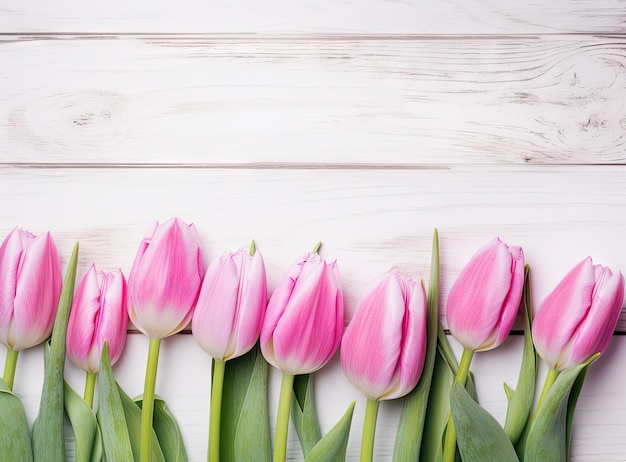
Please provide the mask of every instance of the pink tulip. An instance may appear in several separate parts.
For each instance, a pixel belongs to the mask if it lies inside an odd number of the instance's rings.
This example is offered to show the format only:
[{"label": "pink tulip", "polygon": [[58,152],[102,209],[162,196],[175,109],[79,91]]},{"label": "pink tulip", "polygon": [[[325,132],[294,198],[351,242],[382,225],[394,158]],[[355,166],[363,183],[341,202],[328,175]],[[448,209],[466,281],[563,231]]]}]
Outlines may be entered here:
[{"label": "pink tulip", "polygon": [[41,236],[37,236],[16,227],[7,236],[0,247],[0,343],[4,344],[8,349],[17,351],[34,346],[42,342],[50,336],[54,321],[62,284],[61,266],[56,246],[49,232]]},{"label": "pink tulip", "polygon": [[115,363],[121,355],[125,344],[128,319],[126,303],[126,281],[120,269],[114,273],[98,271],[93,264],[79,284],[75,294],[68,324],[66,341],[67,349],[67,354],[72,361],[87,372],[95,373],[99,370],[102,351],[105,340],[107,341],[111,364]]},{"label": "pink tulip", "polygon": [[624,298],[624,278],[620,272],[614,275],[608,267],[593,264],[591,257],[587,257],[571,270],[544,300],[537,311],[532,328],[532,335],[536,350],[552,369],[563,370],[583,363],[596,353],[604,353],[610,342],[618,320]]},{"label": "pink tulip", "polygon": [[241,356],[250,350],[259,338],[263,317],[267,303],[267,287],[265,266],[261,255],[257,250],[253,257],[246,249],[241,249],[237,252],[227,252],[220,258],[211,263],[204,278],[192,320],[192,333],[199,345],[214,358],[223,361]]},{"label": "pink tulip", "polygon": [[343,321],[344,317],[343,298],[338,270],[336,262],[329,264],[316,253],[303,255],[291,268],[274,292],[268,305],[261,333],[261,347],[263,355],[268,362],[285,373],[293,375],[311,373],[323,367],[331,358],[339,346],[343,332]]},{"label": "pink tulip", "polygon": [[363,295],[352,320],[348,326],[343,337],[341,347],[341,363],[348,380],[362,393],[368,398],[376,400],[399,398],[407,394],[415,387],[422,373],[426,351],[426,295],[423,285],[394,271],[388,273],[371,285]]},{"label": "pink tulip", "polygon": [[143,238],[131,270],[128,283],[128,307],[130,319],[137,328],[151,338],[164,338],[179,332],[190,322],[201,285],[203,268],[199,238],[194,224],[188,225],[178,218],[173,218],[160,225],[156,222]]},{"label": "pink tulip", "polygon": [[498,238],[496,238],[477,252],[463,269],[451,289],[447,300],[446,316],[450,332],[467,350],[476,351],[490,350],[500,345],[508,335],[518,312],[524,281],[524,257],[522,248],[507,245]]}]

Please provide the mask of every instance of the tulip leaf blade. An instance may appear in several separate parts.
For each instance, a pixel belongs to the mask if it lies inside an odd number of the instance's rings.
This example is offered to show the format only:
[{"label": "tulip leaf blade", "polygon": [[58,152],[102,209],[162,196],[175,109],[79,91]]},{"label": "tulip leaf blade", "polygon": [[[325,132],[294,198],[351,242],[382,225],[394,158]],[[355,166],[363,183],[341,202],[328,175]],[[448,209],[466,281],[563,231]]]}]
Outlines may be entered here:
[{"label": "tulip leaf blade", "polygon": [[33,459],[29,428],[24,406],[20,398],[11,391],[4,381],[0,377],[0,460],[7,461],[18,461],[31,462]]},{"label": "tulip leaf blade", "polygon": [[474,400],[458,380],[455,380],[450,393],[450,402],[454,424],[457,435],[457,442],[462,460],[466,462],[482,462],[486,461],[515,462],[519,460],[511,441],[495,418]]},{"label": "tulip leaf blade", "polygon": [[[164,460],[168,462],[187,462],[188,459],[180,428],[173,414],[163,399],[155,395],[154,406],[152,441],[156,442]],[[141,409],[143,402],[141,398],[135,399],[135,406]],[[155,444],[152,442],[152,452],[155,452]],[[139,438],[137,442],[139,449]]]},{"label": "tulip leaf blade", "polygon": [[427,297],[427,347],[423,371],[419,381],[415,388],[405,397],[402,411],[394,445],[393,461],[396,462],[419,459],[422,438],[425,424],[431,386],[437,353],[437,336],[439,325],[439,242],[437,229],[435,229],[433,235],[431,259],[430,278]]},{"label": "tulip leaf blade", "polygon": [[[585,363],[572,367],[561,372],[556,379],[537,414],[528,434],[523,458],[527,462],[542,462],[548,460],[557,462],[567,460],[568,450],[568,411],[570,398],[574,398],[574,407],[577,396],[570,395],[579,376],[598,355],[591,358]],[[580,389],[573,392],[578,394]]]},{"label": "tulip leaf blade", "polygon": [[64,408],[69,420],[74,434],[75,448],[75,458],[76,462],[94,462],[102,460],[102,440],[97,438],[97,434],[100,432],[96,417],[91,408],[68,384],[64,381]]},{"label": "tulip leaf blade", "polygon": [[346,460],[346,454],[352,418],[355,405],[355,402],[352,402],[342,417],[318,442],[311,450],[305,458],[305,462],[342,462]]},{"label": "tulip leaf blade", "polygon": [[267,400],[268,364],[264,359],[259,350],[255,347],[255,360],[249,386],[246,393],[237,425],[235,436],[234,454],[236,460],[250,460],[269,461],[271,457],[271,448],[269,418],[269,409]]},{"label": "tulip leaf blade", "polygon": [[308,454],[321,438],[321,432],[315,404],[313,385],[313,374],[302,374],[294,377],[293,394],[291,402],[291,417],[300,442],[304,457]]},{"label": "tulip leaf blade", "polygon": [[251,351],[240,357],[227,361],[225,366],[224,383],[220,428],[220,460],[224,462],[235,462],[239,460],[248,460],[271,461],[271,447],[267,390],[269,367],[260,352],[258,344]]},{"label": "tulip leaf blade", "polygon": [[443,444],[445,432],[450,412],[449,399],[449,391],[454,380],[454,376],[438,350],[436,355],[431,384],[431,390],[429,396],[428,405],[419,458],[407,458],[406,461],[412,461],[425,460],[435,462],[441,461],[443,454]]},{"label": "tulip leaf blade", "polygon": [[[140,451],[141,415],[142,413],[140,405],[125,392],[119,384],[117,384],[118,391],[122,404],[132,450],[135,462],[140,460]],[[158,440],[156,433],[153,428],[151,440],[151,462],[164,462],[165,459]],[[140,396],[137,400],[141,401]]]},{"label": "tulip leaf blade", "polygon": [[514,446],[518,441],[531,416],[535,393],[537,370],[537,354],[533,344],[531,331],[532,327],[532,302],[530,286],[530,269],[526,264],[524,285],[521,306],[524,317],[524,342],[522,360],[517,385],[513,392],[505,383],[505,391],[508,401],[504,429]]},{"label": "tulip leaf blade", "polygon": [[65,458],[64,417],[64,371],[66,351],[66,334],[73,297],[78,256],[79,245],[76,241],[69,261],[62,287],[51,337],[48,341],[49,350],[44,346],[44,363],[44,380],[38,414],[33,425],[32,434],[33,459],[37,461],[54,462],[64,462]]},{"label": "tulip leaf blade", "polygon": [[123,406],[117,385],[112,372],[107,343],[105,342],[102,351],[100,370],[98,374],[98,398],[99,402],[97,414],[102,434],[103,448],[107,460],[116,461],[130,461],[134,458],[127,425],[126,420],[120,416],[124,416],[124,411]]},{"label": "tulip leaf blade", "polygon": [[574,414],[576,405],[581,392],[582,388],[590,363],[587,363],[580,372],[575,380],[569,395],[566,422],[566,459],[569,460],[569,455],[573,422]]}]

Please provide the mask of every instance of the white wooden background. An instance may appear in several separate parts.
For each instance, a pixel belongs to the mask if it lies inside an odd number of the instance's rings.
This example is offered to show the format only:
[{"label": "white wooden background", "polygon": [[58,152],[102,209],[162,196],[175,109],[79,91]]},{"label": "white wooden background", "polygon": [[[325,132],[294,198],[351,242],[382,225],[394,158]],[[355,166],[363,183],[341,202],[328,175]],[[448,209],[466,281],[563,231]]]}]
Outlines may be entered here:
[{"label": "white wooden background", "polygon": [[[0,4],[0,238],[17,224],[36,233],[51,229],[66,264],[74,240],[81,242],[79,278],[93,261],[103,269],[122,268],[127,275],[139,242],[149,223],[176,215],[198,226],[207,263],[225,250],[247,245],[254,237],[267,262],[270,292],[295,258],[321,239],[324,257],[339,259],[348,311],[352,313],[364,284],[393,266],[427,279],[432,228],[437,227],[441,236],[442,306],[455,277],[473,252],[497,235],[510,244],[523,245],[531,273],[536,305],[571,267],[587,255],[612,268],[626,270],[626,1],[481,1],[266,1],[208,2],[151,0],[106,2],[3,0]],[[576,412],[572,457],[574,461],[626,460],[626,337],[618,334],[604,357],[592,366]],[[205,461],[210,359],[185,332],[163,342],[157,388],[179,419],[191,461]],[[522,337],[513,335],[499,350],[477,355],[473,364],[480,402],[502,422],[505,409],[502,381],[515,385]],[[365,402],[346,380],[336,359],[315,378],[323,432],[329,429],[353,399],[357,399],[348,458],[357,461]],[[37,413],[42,374],[42,351],[38,347],[21,355],[15,385],[32,420]],[[124,356],[114,370],[129,394],[141,394],[147,346],[144,336],[131,331]],[[376,441],[376,460],[390,460],[401,403],[385,403],[381,408]],[[82,389],[82,374],[69,362],[66,375],[76,388]],[[275,415],[279,375],[271,372],[271,415]],[[303,460],[293,431],[287,449],[291,460]],[[626,316],[617,329],[626,333]]]}]

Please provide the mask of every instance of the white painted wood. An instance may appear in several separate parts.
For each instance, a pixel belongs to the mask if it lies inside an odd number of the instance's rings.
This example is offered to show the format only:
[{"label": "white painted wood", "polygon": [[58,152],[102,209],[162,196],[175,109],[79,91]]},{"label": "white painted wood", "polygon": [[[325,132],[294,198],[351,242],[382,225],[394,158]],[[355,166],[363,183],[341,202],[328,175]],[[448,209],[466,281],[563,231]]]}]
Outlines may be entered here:
[{"label": "white painted wood", "polygon": [[[626,376],[623,359],[626,354],[626,336],[616,336],[606,354],[591,366],[580,397],[575,418],[571,458],[572,462],[625,460],[626,406],[623,399],[623,386]],[[191,335],[179,334],[163,341],[157,378],[157,393],[165,399],[180,424],[190,461],[206,461],[210,380],[210,359],[196,344]],[[334,359],[314,377],[318,413],[322,432],[326,433],[342,415],[351,401],[356,401],[348,449],[348,461],[358,461],[365,401],[344,377],[338,359]],[[522,343],[522,336],[513,336],[497,349],[475,355],[472,368],[475,375],[479,402],[503,424],[506,408],[506,400],[502,385],[504,381],[514,387],[517,379]],[[37,416],[43,376],[43,357],[41,348],[37,347],[20,353],[14,389],[24,402],[29,423]],[[125,351],[114,370],[117,380],[131,396],[142,394],[148,341],[142,334],[129,334]],[[383,402],[380,409],[375,441],[375,461],[390,461],[402,401]],[[278,371],[270,370],[270,419],[274,425],[280,380]],[[66,365],[66,379],[78,393],[82,393],[85,375],[69,361]],[[303,461],[296,434],[291,426],[288,444],[288,460]],[[538,388],[542,385],[546,370],[542,364]],[[71,453],[71,434],[68,429],[67,442]],[[6,351],[0,346],[0,364]],[[458,345],[451,340],[456,353],[460,357]]]},{"label": "white painted wood", "polygon": [[626,88],[626,37],[571,35],[564,36],[375,38],[274,36],[266,39],[253,36],[143,36],[135,37],[13,36],[0,36],[0,163],[142,164],[265,165],[285,164],[362,166],[367,165],[419,166],[424,165],[536,163],[579,164],[625,163],[626,104],[622,104]]},{"label": "white painted wood", "polygon": [[102,2],[21,0],[4,0],[0,8],[0,31],[25,33],[32,32],[110,32],[135,33],[139,32],[266,33],[286,32],[307,33],[457,34],[563,33],[581,32],[623,33],[626,29],[624,18],[626,8],[623,1],[561,0],[550,2],[505,0],[501,1],[459,0],[428,1],[408,0],[391,2],[382,0],[344,1],[321,0],[313,3],[304,1],[270,0],[266,1],[202,2],[182,0],[173,4],[165,0],[127,2],[120,0]]},{"label": "white painted wood", "polygon": [[[144,231],[156,219],[163,220],[175,215],[197,224],[204,248],[206,264],[227,250],[247,246],[254,237],[267,265],[270,292],[298,255],[310,250],[319,239],[323,242],[322,256],[338,260],[349,314],[354,308],[365,284],[395,265],[415,277],[428,278],[432,231],[436,226],[440,231],[442,271],[442,311],[451,284],[472,254],[495,236],[525,249],[526,260],[532,266],[535,303],[539,303],[572,266],[588,255],[616,270],[625,269],[626,247],[618,244],[626,233],[626,185],[623,166],[587,167],[520,166],[516,167],[459,167],[447,169],[391,170],[232,169],[100,168],[0,168],[0,203],[4,204],[0,220],[0,235],[5,236],[15,224],[37,233],[51,229],[65,262],[76,239],[81,242],[80,271],[86,271],[93,261],[100,267],[112,269],[120,266],[127,275]],[[621,320],[620,329],[626,329],[626,319]]]},{"label": "white painted wood", "polygon": [[[626,128],[626,4],[622,1],[419,1],[221,2],[163,1],[54,2],[4,0],[0,10],[0,239],[16,224],[36,232],[53,231],[65,265],[75,239],[81,242],[79,278],[92,262],[105,269],[129,269],[141,236],[152,221],[176,215],[198,224],[206,263],[226,250],[246,246],[254,237],[266,261],[271,292],[294,259],[322,239],[322,256],[338,260],[349,314],[353,311],[365,284],[392,266],[427,279],[432,229],[439,228],[441,241],[441,306],[458,271],[478,248],[497,235],[512,244],[522,245],[531,268],[535,307],[569,269],[587,255],[617,270],[626,263],[626,175],[624,147]],[[617,334],[606,355],[592,366],[578,406],[572,449],[572,461],[626,460],[624,386],[626,337]],[[209,359],[185,332],[163,342],[157,387],[179,420],[191,461],[205,460],[209,395]],[[514,334],[496,351],[476,355],[473,364],[480,402],[502,423],[506,404],[501,382],[515,386],[522,337]],[[357,460],[365,401],[345,380],[336,357],[315,379],[322,430],[326,433],[353,399],[357,401],[348,451],[350,461]],[[43,371],[40,347],[21,353],[15,385],[31,422],[37,413]],[[147,341],[131,329],[126,353],[115,369],[118,380],[132,396],[142,392]],[[381,405],[374,460],[390,461],[401,402]],[[279,375],[272,370],[269,389],[272,423],[276,412]],[[80,392],[84,377],[69,363],[66,378]],[[303,460],[293,430],[287,447],[290,460]],[[626,333],[626,319],[623,315],[617,330]]]}]

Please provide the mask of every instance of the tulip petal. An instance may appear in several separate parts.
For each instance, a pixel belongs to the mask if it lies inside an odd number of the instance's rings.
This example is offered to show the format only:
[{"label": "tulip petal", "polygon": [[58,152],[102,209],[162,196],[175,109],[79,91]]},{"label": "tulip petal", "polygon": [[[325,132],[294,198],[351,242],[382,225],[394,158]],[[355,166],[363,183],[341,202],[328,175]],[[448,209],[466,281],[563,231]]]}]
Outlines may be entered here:
[{"label": "tulip petal", "polygon": [[202,281],[202,261],[198,234],[194,225],[188,225],[178,218],[173,218],[158,226],[153,234],[145,237],[141,244],[131,271],[128,288],[129,298],[129,316],[137,328],[152,338],[163,338],[176,333],[183,329],[191,319]]},{"label": "tulip petal", "polygon": [[238,283],[237,267],[230,257],[216,260],[210,265],[205,276],[200,292],[197,305],[192,320],[192,331],[195,339],[202,348],[214,358],[224,360],[235,323]]},{"label": "tulip petal", "polygon": [[564,351],[568,346],[574,333],[586,316],[590,307],[591,299],[595,283],[594,272],[591,258],[588,257],[570,270],[562,280],[544,300],[537,311],[533,324],[533,340],[538,353],[552,368],[560,368],[561,357]]},{"label": "tulip petal", "polygon": [[369,399],[379,399],[387,393],[389,388],[394,389],[400,384],[396,374],[400,355],[405,313],[405,300],[403,292],[402,282],[395,273],[389,273],[371,285],[362,297],[362,302],[357,309],[344,335],[341,353],[342,365],[349,381]]},{"label": "tulip petal", "polygon": [[573,337],[571,343],[571,357],[568,363],[558,365],[562,368],[567,368],[585,362],[592,354],[604,352],[609,344],[619,318],[624,297],[624,279],[620,272],[614,276],[608,268],[603,267],[603,272],[595,287],[591,307],[584,322],[582,322]]},{"label": "tulip petal", "polygon": [[57,304],[61,290],[62,280],[59,257],[53,240],[48,232],[31,240],[22,254],[22,260],[18,269],[18,276],[14,302],[13,323],[12,327],[14,331],[9,333],[9,338],[13,337],[13,349],[19,350],[31,347],[40,343],[51,335]]},{"label": "tulip petal", "polygon": [[422,284],[418,283],[412,288],[412,292],[409,296],[410,301],[403,328],[401,352],[397,374],[400,380],[399,385],[394,393],[389,393],[383,398],[388,399],[394,399],[403,396],[413,389],[419,380],[424,366],[424,360],[426,353],[426,295]]},{"label": "tulip petal", "polygon": [[510,248],[497,238],[476,253],[463,269],[449,292],[446,315],[451,333],[465,348],[474,351],[495,348],[507,337],[518,310],[523,282],[523,254],[520,247]]},{"label": "tulip petal", "polygon": [[259,338],[266,306],[267,304],[267,288],[265,266],[261,254],[257,251],[251,259],[245,259],[245,263],[240,284],[239,299],[239,309],[237,315],[237,327],[235,328],[236,336],[233,336],[231,340],[233,344],[229,348],[229,357],[238,357],[250,350]]},{"label": "tulip petal", "polygon": [[337,281],[328,265],[320,260],[319,256],[313,255],[306,263],[297,282],[288,305],[274,332],[274,344],[276,359],[281,365],[281,371],[296,374],[305,372],[311,373],[319,369],[329,361],[339,345],[337,338],[338,328],[343,334],[343,324],[338,327],[336,318],[337,310],[337,294],[338,286]]},{"label": "tulip petal", "polygon": [[93,359],[90,363],[90,355],[92,351],[92,342],[95,332],[95,321],[100,310],[100,287],[98,281],[97,273],[94,265],[93,265],[77,286],[69,319],[66,338],[67,356],[78,366],[89,372],[97,372],[99,367],[100,359],[98,358],[93,365]]},{"label": "tulip petal", "polygon": [[338,347],[343,333],[343,300],[336,263],[328,264],[316,254],[308,254],[298,260],[278,286],[269,303],[261,333],[261,344],[263,355],[269,363],[289,374],[311,373],[326,365]]},{"label": "tulip petal", "polygon": [[298,259],[295,264],[290,267],[287,275],[283,278],[275,289],[268,304],[262,326],[260,338],[262,353],[266,360],[274,367],[279,368],[275,360],[274,343],[273,336],[278,323],[284,313],[297,281],[310,254],[305,254]]},{"label": "tulip petal", "polygon": [[126,340],[126,334],[128,322],[128,317],[126,305],[126,290],[127,286],[126,281],[122,272],[119,270],[114,273],[104,273],[105,282],[102,288],[101,305],[99,316],[95,330],[96,334],[94,340],[94,344],[98,346],[97,350],[100,355],[105,341],[107,342],[109,349],[111,366],[115,364],[123,352]]},{"label": "tulip petal", "polygon": [[[17,285],[17,272],[23,249],[22,233],[28,233],[15,227],[4,240],[0,248],[0,342],[8,348],[12,348],[13,341],[9,342],[9,329],[12,322],[14,309],[14,302]],[[28,236],[33,236],[29,232]]]}]

